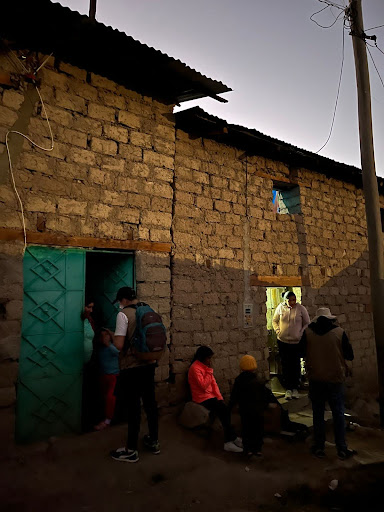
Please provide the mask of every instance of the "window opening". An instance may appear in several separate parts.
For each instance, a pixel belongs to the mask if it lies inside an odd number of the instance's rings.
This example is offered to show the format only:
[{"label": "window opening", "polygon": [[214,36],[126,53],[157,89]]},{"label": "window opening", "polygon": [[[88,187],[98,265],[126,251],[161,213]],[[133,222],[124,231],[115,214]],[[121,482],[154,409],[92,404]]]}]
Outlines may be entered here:
[{"label": "window opening", "polygon": [[292,185],[275,181],[274,181],[273,185],[272,198],[273,208],[275,213],[282,214],[301,214],[300,193],[300,187],[296,185]]}]

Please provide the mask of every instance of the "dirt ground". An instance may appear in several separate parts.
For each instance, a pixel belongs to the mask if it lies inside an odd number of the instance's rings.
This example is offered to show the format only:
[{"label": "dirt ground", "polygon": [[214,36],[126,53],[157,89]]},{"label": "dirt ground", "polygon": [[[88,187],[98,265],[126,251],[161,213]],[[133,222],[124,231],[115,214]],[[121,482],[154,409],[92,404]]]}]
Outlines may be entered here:
[{"label": "dirt ground", "polygon": [[[108,455],[109,451],[125,444],[126,425],[115,426],[106,431],[62,438],[27,446],[15,446],[11,440],[10,429],[1,425],[0,482],[0,509],[9,512],[96,512],[128,510],[132,512],[151,511],[209,512],[218,511],[242,512],[247,511],[273,512],[277,511],[358,510],[382,510],[382,505],[375,509],[384,476],[384,434],[379,429],[358,428],[349,434],[349,445],[360,452],[354,460],[342,462],[337,459],[334,446],[327,446],[327,459],[319,460],[309,455],[310,437],[304,442],[289,442],[280,438],[266,438],[263,459],[251,461],[241,454],[232,454],[222,451],[222,431],[214,430],[209,439],[180,427],[172,413],[161,417],[160,428],[161,454],[156,456],[141,449],[139,463],[131,464],[114,461]],[[328,491],[329,482],[335,478],[340,482],[336,491]]]}]

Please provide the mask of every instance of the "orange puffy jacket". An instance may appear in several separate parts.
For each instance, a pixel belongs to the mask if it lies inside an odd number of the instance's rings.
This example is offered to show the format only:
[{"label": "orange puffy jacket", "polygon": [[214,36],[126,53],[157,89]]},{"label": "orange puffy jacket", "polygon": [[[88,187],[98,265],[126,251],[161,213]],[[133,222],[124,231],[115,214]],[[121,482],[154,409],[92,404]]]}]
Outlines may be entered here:
[{"label": "orange puffy jacket", "polygon": [[216,398],[219,400],[224,400],[221,394],[216,381],[213,375],[213,369],[205,365],[199,361],[195,361],[191,366],[188,373],[188,380],[191,391],[193,401],[197,403],[201,403],[209,399]]}]

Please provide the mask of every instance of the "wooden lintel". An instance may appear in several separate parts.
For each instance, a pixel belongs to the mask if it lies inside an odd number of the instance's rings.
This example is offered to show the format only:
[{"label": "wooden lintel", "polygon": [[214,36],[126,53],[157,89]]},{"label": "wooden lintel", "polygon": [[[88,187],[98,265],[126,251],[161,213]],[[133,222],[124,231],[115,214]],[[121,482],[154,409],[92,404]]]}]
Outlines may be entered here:
[{"label": "wooden lintel", "polygon": [[[151,252],[160,252],[167,253],[171,252],[171,243],[128,240],[118,240],[103,238],[83,237],[62,235],[53,233],[27,232],[27,244],[60,246],[92,248],[104,249],[139,250]],[[24,241],[23,231],[19,230],[0,228],[0,241]]]},{"label": "wooden lintel", "polygon": [[303,183],[299,182],[296,178],[290,178],[283,176],[276,176],[266,173],[262,171],[256,171],[255,174],[256,176],[269,179],[278,182],[286,183],[291,185],[298,186],[303,186]]},{"label": "wooden lintel", "polygon": [[268,276],[250,275],[250,285],[253,286],[278,287],[300,287],[305,284],[302,276]]}]

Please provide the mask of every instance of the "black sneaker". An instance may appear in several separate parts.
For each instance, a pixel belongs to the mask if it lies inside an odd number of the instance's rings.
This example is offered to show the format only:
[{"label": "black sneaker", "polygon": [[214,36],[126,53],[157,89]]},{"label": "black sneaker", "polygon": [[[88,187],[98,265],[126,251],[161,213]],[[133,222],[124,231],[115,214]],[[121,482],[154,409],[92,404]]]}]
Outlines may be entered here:
[{"label": "black sneaker", "polygon": [[160,446],[159,441],[152,441],[149,435],[145,435],[143,439],[144,445],[146,448],[154,454],[159,454],[160,452]]},{"label": "black sneaker", "polygon": [[118,449],[110,452],[110,455],[114,460],[127,462],[134,463],[139,461],[138,451],[132,450],[125,450],[127,449],[123,447]]},{"label": "black sneaker", "polygon": [[342,450],[338,451],[338,458],[341,460],[346,460],[357,454],[357,451],[352,449],[345,449],[347,450]]},{"label": "black sneaker", "polygon": [[312,455],[320,459],[325,458],[326,455],[324,449],[320,448],[313,447],[311,451]]}]

